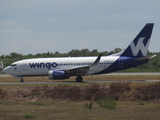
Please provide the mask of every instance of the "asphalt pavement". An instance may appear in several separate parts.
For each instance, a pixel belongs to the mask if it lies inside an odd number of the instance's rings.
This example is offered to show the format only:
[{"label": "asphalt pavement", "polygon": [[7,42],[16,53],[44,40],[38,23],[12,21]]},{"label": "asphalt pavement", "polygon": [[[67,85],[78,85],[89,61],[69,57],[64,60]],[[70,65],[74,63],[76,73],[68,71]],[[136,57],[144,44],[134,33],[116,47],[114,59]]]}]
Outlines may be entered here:
[{"label": "asphalt pavement", "polygon": [[[22,83],[18,82],[0,82],[0,84],[59,84],[59,83],[63,84],[74,83],[78,83],[75,81],[61,81],[47,82],[27,82],[27,81]],[[138,72],[134,73],[116,73],[104,74],[107,75],[160,75],[160,72]],[[132,80],[128,81],[122,81],[125,82],[135,82],[140,83],[140,82],[144,83],[155,82],[160,82],[160,80]],[[109,83],[118,82],[122,82],[120,81],[83,81],[79,83]],[[0,74],[0,76],[9,76],[11,75],[4,74]]]}]

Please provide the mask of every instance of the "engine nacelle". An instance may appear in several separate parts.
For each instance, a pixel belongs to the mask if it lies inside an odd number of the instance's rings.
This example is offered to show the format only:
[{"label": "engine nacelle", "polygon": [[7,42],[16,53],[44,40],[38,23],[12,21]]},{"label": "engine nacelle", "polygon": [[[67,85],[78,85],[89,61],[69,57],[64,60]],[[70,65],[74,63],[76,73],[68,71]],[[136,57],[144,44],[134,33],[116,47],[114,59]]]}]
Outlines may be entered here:
[{"label": "engine nacelle", "polygon": [[53,71],[55,70],[50,70],[49,73],[49,79],[65,79],[69,78],[66,73],[66,72],[61,70]]}]

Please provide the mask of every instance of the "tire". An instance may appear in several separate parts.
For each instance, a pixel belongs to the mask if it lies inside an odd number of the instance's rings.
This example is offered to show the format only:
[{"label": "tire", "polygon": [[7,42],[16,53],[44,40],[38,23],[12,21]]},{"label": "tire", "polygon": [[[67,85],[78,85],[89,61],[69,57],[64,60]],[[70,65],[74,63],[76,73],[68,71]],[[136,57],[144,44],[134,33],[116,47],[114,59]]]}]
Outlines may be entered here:
[{"label": "tire", "polygon": [[83,78],[81,76],[77,76],[76,81],[78,82],[82,82]]},{"label": "tire", "polygon": [[22,79],[19,81],[22,83],[25,81]]}]

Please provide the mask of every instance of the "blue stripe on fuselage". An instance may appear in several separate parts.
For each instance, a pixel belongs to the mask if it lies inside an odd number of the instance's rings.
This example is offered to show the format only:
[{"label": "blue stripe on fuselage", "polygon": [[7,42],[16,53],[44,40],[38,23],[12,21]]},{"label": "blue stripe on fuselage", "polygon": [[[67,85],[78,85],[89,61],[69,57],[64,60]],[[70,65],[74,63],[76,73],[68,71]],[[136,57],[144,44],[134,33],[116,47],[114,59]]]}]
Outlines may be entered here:
[{"label": "blue stripe on fuselage", "polygon": [[135,67],[140,65],[143,64],[147,63],[149,61],[147,60],[141,61],[137,61],[133,60],[136,58],[130,57],[120,56],[112,65],[101,71],[95,74],[102,74],[109,73],[117,71],[122,70],[129,68]]}]

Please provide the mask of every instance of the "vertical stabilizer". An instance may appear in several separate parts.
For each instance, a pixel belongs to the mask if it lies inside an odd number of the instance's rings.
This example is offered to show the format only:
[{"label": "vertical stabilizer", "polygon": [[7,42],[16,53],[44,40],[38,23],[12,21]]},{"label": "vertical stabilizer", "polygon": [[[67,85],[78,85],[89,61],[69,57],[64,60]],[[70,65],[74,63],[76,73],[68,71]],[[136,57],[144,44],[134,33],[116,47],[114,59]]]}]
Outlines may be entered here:
[{"label": "vertical stabilizer", "polygon": [[136,57],[143,57],[147,55],[149,45],[152,32],[152,31],[154,24],[152,23],[147,23],[144,27],[136,37],[130,44],[124,52],[123,52],[121,56]]}]

